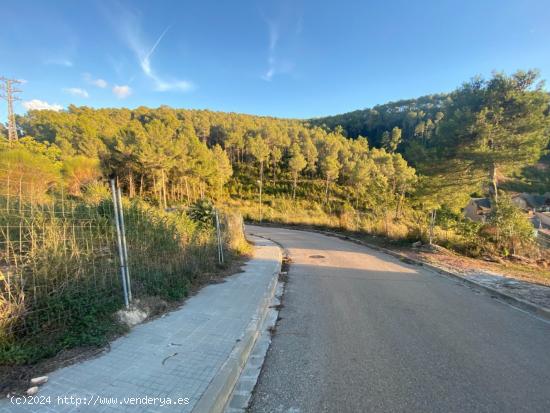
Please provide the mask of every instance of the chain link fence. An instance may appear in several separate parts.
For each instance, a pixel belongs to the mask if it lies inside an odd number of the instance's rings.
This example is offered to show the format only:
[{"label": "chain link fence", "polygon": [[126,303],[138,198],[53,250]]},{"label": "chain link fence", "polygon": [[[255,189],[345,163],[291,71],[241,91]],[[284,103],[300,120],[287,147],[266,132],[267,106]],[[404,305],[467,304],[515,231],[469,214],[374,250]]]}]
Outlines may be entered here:
[{"label": "chain link fence", "polygon": [[[29,363],[55,354],[62,349],[80,345],[101,344],[122,327],[114,321],[113,313],[124,307],[124,297],[120,274],[121,258],[117,249],[117,235],[113,200],[108,195],[95,202],[87,202],[66,196],[61,188],[45,187],[40,181],[0,169],[0,364]],[[138,200],[131,202],[125,199],[122,203],[124,215],[132,294],[135,302],[154,299],[163,303],[182,300],[194,285],[201,283],[201,279],[220,272],[220,243],[228,249],[225,258],[231,260],[233,230],[227,217],[220,217],[220,239],[216,233],[216,226],[201,226],[189,219],[184,211],[165,212]]]}]

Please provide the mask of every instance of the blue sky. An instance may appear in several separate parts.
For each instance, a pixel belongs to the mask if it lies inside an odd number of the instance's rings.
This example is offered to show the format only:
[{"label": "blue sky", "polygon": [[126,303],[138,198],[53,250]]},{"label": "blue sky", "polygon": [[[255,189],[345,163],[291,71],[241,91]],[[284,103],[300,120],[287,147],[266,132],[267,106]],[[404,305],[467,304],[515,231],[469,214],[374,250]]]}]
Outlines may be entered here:
[{"label": "blue sky", "polygon": [[[511,72],[517,69],[539,68],[544,79],[550,79],[550,0],[325,1],[321,0],[265,1],[166,1],[31,1],[19,0],[4,5],[0,37],[0,75],[23,79],[21,101],[16,104],[16,112],[23,113],[26,107],[65,107],[70,104],[98,107],[127,107],[168,105],[183,108],[200,108],[275,116],[304,118],[345,112],[395,100],[448,91],[477,74],[489,76],[492,70]],[[5,104],[1,101],[0,120],[5,120]]]}]

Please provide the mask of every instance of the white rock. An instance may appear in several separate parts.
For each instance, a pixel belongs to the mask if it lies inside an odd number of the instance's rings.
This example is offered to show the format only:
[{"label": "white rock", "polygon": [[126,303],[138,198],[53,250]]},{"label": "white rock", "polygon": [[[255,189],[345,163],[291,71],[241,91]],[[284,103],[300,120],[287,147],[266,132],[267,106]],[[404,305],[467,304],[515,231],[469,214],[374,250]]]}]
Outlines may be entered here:
[{"label": "white rock", "polygon": [[27,389],[26,393],[28,396],[32,396],[36,394],[38,392],[39,388],[36,386],[32,387],[29,387],[31,388]]},{"label": "white rock", "polygon": [[38,377],[31,379],[30,384],[34,386],[42,385],[48,381],[48,376],[42,376]]},{"label": "white rock", "polygon": [[131,308],[126,310],[120,310],[115,314],[120,322],[127,325],[127,326],[132,327],[144,321],[147,317],[147,313],[141,309],[135,308]]}]

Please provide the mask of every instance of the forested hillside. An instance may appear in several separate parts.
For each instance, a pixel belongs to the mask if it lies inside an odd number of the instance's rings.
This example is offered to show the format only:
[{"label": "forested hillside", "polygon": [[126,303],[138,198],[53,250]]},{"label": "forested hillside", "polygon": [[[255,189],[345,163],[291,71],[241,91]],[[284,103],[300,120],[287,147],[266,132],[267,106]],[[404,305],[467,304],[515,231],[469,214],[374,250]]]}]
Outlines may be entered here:
[{"label": "forested hillside", "polygon": [[460,212],[472,194],[491,194],[497,203],[501,184],[507,185],[513,176],[520,174],[524,185],[544,189],[549,177],[544,170],[533,168],[544,154],[549,135],[549,97],[534,71],[507,76],[499,73],[489,80],[474,79],[448,95],[436,95],[381,105],[372,109],[308,122],[202,110],[173,109],[169,107],[126,109],[95,109],[71,106],[65,111],[31,111],[17,119],[21,137],[17,144],[4,142],[0,169],[17,160],[36,170],[34,184],[45,191],[62,176],[68,194],[75,197],[99,196],[106,191],[104,178],[115,175],[128,197],[142,197],[163,207],[187,204],[204,197],[238,208],[251,218],[346,226],[394,237],[412,239],[426,236],[426,223],[433,210],[448,211],[463,242],[469,242],[461,232],[474,230],[461,228]]},{"label": "forested hillside", "polygon": [[428,138],[434,134],[439,122],[443,119],[447,106],[453,101],[450,94],[439,94],[425,96],[414,99],[407,99],[374,106],[373,108],[353,111],[348,113],[309,120],[312,125],[325,126],[332,130],[341,125],[347,137],[354,138],[361,136],[368,136],[371,144],[375,146],[383,146],[394,128],[398,128],[401,132],[399,144],[418,137],[423,138]]},{"label": "forested hillside", "polygon": [[[483,116],[494,125],[499,123],[513,133],[521,127],[530,127],[541,131],[545,127],[537,124],[536,113],[548,115],[548,95],[543,88],[543,83],[538,80],[536,71],[518,72],[509,78],[502,74],[497,74],[489,82],[477,77],[452,93],[431,95],[379,105],[372,108],[311,120],[312,125],[341,130],[347,137],[354,138],[367,135],[371,145],[402,153],[405,159],[425,175],[434,175],[433,162],[449,161],[458,157],[456,153],[442,155],[445,150],[453,151],[452,146],[460,146],[467,142],[488,143],[490,138],[481,136],[482,130],[464,133],[464,129],[481,125]],[[509,147],[518,149],[520,153],[507,160],[502,160],[507,166],[501,174],[504,189],[544,193],[550,191],[550,159],[540,150],[548,136],[547,131],[540,135],[540,140],[530,141],[525,133]],[[521,124],[504,126],[501,121],[510,121],[520,110],[526,121]],[[524,102],[520,105],[533,105],[520,107],[519,99],[526,96],[537,97],[538,101]],[[491,149],[499,152],[499,158],[506,158],[506,149],[499,145]],[[476,156],[490,158],[489,149],[486,145]],[[427,149],[433,152],[437,149],[440,156],[425,158]],[[449,164],[444,163],[442,173],[450,172]],[[495,179],[500,174],[497,169]]]},{"label": "forested hillside", "polygon": [[230,180],[234,170],[237,175],[229,187],[231,194],[237,196],[248,191],[256,192],[256,178],[268,178],[271,185],[276,185],[280,179],[293,182],[287,194],[300,193],[300,182],[318,180],[323,185],[316,197],[321,200],[329,199],[333,185],[350,186],[348,199],[358,206],[375,208],[380,202],[369,198],[383,195],[377,190],[368,190],[373,185],[388,189],[387,196],[402,194],[415,180],[414,170],[408,167],[401,156],[377,149],[370,149],[367,139],[349,140],[339,133],[311,127],[298,121],[203,111],[183,110],[164,107],[157,109],[97,109],[70,107],[66,112],[34,111],[19,119],[19,124],[25,136],[33,138],[22,138],[19,143],[48,158],[51,162],[58,165],[61,174],[74,176],[75,182],[68,187],[71,195],[80,195],[88,181],[95,181],[100,176],[116,175],[130,197],[141,195],[166,206],[182,201],[189,202],[206,194],[215,198],[223,197],[225,184]]}]

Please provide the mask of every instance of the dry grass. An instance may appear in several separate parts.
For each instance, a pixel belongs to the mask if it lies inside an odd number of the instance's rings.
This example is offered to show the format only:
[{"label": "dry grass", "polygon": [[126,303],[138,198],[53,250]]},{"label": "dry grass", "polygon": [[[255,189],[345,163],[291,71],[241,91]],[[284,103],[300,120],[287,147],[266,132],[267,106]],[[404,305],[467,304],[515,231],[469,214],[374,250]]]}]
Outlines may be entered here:
[{"label": "dry grass", "polygon": [[[121,331],[112,315],[123,305],[112,205],[108,200],[95,205],[65,199],[47,205],[14,203],[10,198],[0,210],[0,304],[0,363],[9,365],[35,362],[56,355],[60,350],[86,345],[104,345],[108,337]],[[242,232],[242,218],[231,215],[223,216],[225,255],[224,266],[218,263],[215,231],[211,228],[204,228],[191,221],[184,212],[166,212],[139,201],[131,202],[125,201],[124,205],[130,274],[133,297],[139,299],[154,297],[167,302],[180,302],[197,286],[208,282],[231,267],[232,260],[250,250]]]}]

